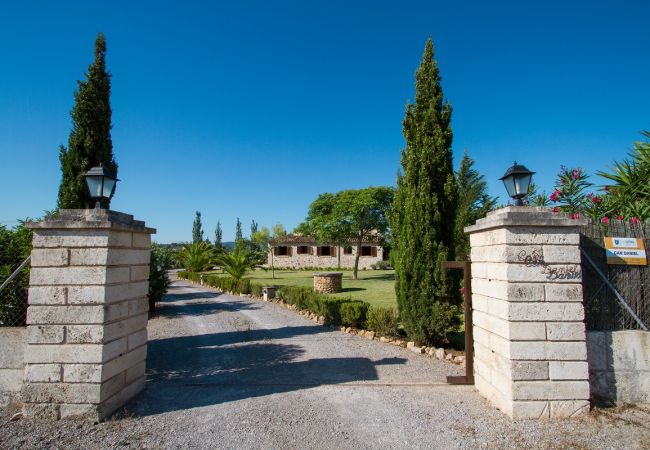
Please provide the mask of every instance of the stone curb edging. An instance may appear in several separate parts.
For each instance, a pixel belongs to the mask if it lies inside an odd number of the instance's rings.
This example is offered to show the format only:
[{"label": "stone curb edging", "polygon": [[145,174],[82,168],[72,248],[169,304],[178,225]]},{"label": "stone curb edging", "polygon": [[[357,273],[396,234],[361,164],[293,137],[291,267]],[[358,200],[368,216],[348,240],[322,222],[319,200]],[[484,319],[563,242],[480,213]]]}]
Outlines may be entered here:
[{"label": "stone curb edging", "polygon": [[247,294],[234,293],[186,279],[180,278],[178,279],[214,291],[236,296],[244,297],[259,301],[265,301],[269,303],[273,303],[295,312],[322,326],[327,326],[333,329],[338,329],[343,333],[365,338],[369,340],[373,340],[409,350],[416,354],[431,357],[454,364],[465,366],[465,352],[448,349],[423,346],[416,346],[413,341],[408,342],[403,340],[383,336],[379,336],[376,332],[368,330],[361,330],[350,327],[329,325],[325,323],[325,316],[319,316],[307,310],[299,310],[293,305],[288,304],[279,299],[263,300],[263,298]]}]

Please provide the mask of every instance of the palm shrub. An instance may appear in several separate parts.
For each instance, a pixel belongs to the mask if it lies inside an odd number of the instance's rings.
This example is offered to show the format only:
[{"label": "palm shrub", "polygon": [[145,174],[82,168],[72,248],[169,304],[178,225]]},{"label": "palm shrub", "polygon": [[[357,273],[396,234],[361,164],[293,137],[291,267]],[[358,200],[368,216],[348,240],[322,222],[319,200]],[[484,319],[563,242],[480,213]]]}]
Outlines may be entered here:
[{"label": "palm shrub", "polygon": [[232,252],[220,254],[216,260],[226,273],[230,275],[233,279],[240,280],[249,269],[253,268],[254,265],[249,252],[244,247],[236,246]]},{"label": "palm shrub", "polygon": [[[628,159],[620,162],[615,162],[613,167],[608,172],[598,172],[597,174],[615,183],[607,188],[610,199],[608,214],[614,216],[618,215],[628,219],[645,220],[650,219],[650,142],[635,142],[635,147],[629,154]],[[644,130],[643,134],[646,138],[650,138],[650,132]]]},{"label": "palm shrub", "polygon": [[200,241],[185,245],[182,250],[178,253],[177,258],[181,266],[186,270],[190,272],[200,272],[209,268],[212,264],[212,251],[211,246],[206,242]]}]

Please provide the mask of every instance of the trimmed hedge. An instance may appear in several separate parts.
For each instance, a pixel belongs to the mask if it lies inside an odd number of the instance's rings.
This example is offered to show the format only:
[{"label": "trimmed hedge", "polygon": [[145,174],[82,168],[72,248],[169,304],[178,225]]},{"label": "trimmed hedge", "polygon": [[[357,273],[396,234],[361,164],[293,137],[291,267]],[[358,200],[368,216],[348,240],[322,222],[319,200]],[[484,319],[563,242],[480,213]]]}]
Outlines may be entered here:
[{"label": "trimmed hedge", "polygon": [[[335,298],[319,293],[308,287],[280,286],[276,292],[276,297],[286,303],[293,306],[298,310],[307,310],[319,316],[323,316],[326,322],[335,325],[341,325],[372,330],[382,335],[397,335],[397,314],[393,308],[374,307],[364,301],[347,298]],[[204,284],[235,294],[250,294],[261,298],[263,285],[252,283],[247,279],[236,280],[230,277],[208,275],[184,271],[179,271],[177,277],[195,282],[203,280]]]},{"label": "trimmed hedge", "polygon": [[352,301],[347,303],[341,304],[340,310],[341,316],[341,324],[352,327],[363,327],[366,322],[366,316],[370,305],[362,301]]},{"label": "trimmed hedge", "polygon": [[194,282],[199,282],[203,280],[204,284],[235,294],[251,294],[261,296],[262,294],[262,285],[258,285],[251,283],[249,279],[243,279],[237,280],[230,277],[222,277],[211,275],[207,275],[193,272],[181,271],[178,274],[178,278],[187,279]]}]

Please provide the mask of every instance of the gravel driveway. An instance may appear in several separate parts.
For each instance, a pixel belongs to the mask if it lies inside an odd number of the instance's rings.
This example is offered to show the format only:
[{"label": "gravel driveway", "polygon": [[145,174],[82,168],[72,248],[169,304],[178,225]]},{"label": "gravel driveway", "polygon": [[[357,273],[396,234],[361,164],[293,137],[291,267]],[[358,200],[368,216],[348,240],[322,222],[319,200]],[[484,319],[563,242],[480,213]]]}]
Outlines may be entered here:
[{"label": "gravel driveway", "polygon": [[346,334],[312,322],[276,304],[227,295],[176,281],[160,307],[158,316],[149,322],[148,382],[145,391],[111,419],[98,425],[69,419],[55,423],[20,420],[8,422],[15,410],[3,410],[0,431],[0,448],[255,448],[272,449],[313,448],[317,449],[404,448],[650,448],[650,406],[611,411],[596,411],[584,417],[570,420],[511,421],[474,392],[472,386],[448,386],[444,377],[463,373],[461,367],[389,345]]}]

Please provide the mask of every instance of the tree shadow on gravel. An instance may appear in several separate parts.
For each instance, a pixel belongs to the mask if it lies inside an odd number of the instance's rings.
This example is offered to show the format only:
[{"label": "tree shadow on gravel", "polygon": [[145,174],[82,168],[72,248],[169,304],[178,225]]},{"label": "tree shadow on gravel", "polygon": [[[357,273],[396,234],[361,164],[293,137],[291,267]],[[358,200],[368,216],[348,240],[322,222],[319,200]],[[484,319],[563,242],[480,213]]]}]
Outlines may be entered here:
[{"label": "tree shadow on gravel", "polygon": [[146,390],[127,407],[140,415],[152,415],[168,412],[224,403],[250,398],[312,388],[317,386],[378,380],[376,365],[405,364],[405,358],[385,358],[376,362],[366,358],[329,358],[301,360],[305,350],[299,345],[265,341],[287,338],[300,335],[312,335],[324,332],[321,327],[302,326],[263,330],[248,330],[193,336],[178,337],[153,341],[149,343]]},{"label": "tree shadow on gravel", "polygon": [[[207,292],[193,292],[171,293],[166,294],[161,301],[157,302],[155,315],[159,317],[199,316],[206,315],[215,314],[222,311],[233,312],[245,310],[255,310],[261,307],[251,303],[226,300],[218,298],[224,294],[206,291]],[[184,303],[176,303],[181,301]]]}]

